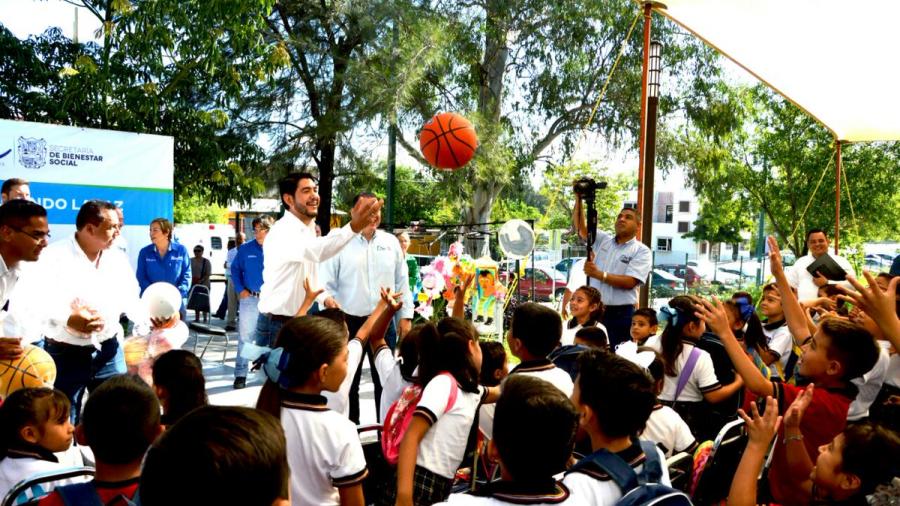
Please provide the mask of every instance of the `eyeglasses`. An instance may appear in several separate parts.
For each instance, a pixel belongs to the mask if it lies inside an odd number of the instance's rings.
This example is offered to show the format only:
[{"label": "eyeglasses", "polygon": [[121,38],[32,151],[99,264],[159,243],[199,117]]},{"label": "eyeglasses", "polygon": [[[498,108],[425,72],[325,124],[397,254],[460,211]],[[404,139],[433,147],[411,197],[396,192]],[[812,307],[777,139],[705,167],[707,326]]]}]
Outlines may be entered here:
[{"label": "eyeglasses", "polygon": [[36,232],[28,232],[20,228],[14,227],[10,227],[15,231],[23,234],[28,236],[38,242],[44,241],[48,241],[51,237],[50,233]]}]

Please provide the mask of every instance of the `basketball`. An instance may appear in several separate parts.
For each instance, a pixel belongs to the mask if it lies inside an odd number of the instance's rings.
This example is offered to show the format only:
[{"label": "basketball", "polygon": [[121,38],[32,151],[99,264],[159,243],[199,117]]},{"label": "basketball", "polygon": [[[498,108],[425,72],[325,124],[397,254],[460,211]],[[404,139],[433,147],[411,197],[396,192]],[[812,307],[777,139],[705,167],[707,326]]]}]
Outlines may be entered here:
[{"label": "basketball", "polygon": [[135,336],[125,339],[123,346],[123,349],[125,361],[127,366],[137,366],[149,357],[148,347],[149,343],[147,338]]},{"label": "basketball", "polygon": [[455,170],[467,164],[472,158],[478,145],[477,135],[471,122],[461,115],[454,113],[441,113],[436,115],[424,125],[419,137],[421,152],[428,163],[439,169]]},{"label": "basketball", "polygon": [[0,360],[0,397],[5,398],[11,393],[22,388],[32,388],[47,387],[52,388],[56,378],[56,366],[51,356],[45,350],[30,344],[24,346],[24,352],[22,356],[13,360]]}]

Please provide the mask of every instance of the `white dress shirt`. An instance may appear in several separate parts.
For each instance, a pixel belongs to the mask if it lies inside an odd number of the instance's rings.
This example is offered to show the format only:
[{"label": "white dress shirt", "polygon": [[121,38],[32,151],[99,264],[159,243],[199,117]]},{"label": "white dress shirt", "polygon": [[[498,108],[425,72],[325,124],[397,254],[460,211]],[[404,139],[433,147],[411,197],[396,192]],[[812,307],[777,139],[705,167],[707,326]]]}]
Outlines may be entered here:
[{"label": "white dress shirt", "polygon": [[596,238],[593,246],[594,262],[599,269],[609,274],[630,276],[638,280],[638,284],[632,289],[626,289],[618,288],[594,278],[588,279],[590,286],[596,287],[600,291],[603,303],[609,306],[632,305],[637,303],[640,285],[646,282],[651,269],[652,256],[648,247],[639,241],[636,237],[622,244],[617,243],[615,236],[598,230]]},{"label": "white dress shirt", "polygon": [[8,268],[5,260],[0,255],[0,308],[6,305],[17,283],[20,273],[18,265],[12,269]]},{"label": "white dress shirt", "polygon": [[149,318],[139,299],[140,289],[134,272],[126,255],[113,246],[101,252],[97,262],[90,261],[77,242],[74,235],[49,245],[42,253],[38,261],[22,272],[15,299],[10,301],[10,311],[23,326],[26,340],[32,342],[40,339],[41,335],[59,342],[81,346],[92,345],[88,337],[71,332],[67,327],[67,322],[73,310],[73,302],[78,301],[98,312],[106,323],[104,327],[94,335],[101,342],[118,336],[123,332],[118,319],[125,312],[143,333],[149,328]]},{"label": "white dress shirt", "polygon": [[317,264],[337,254],[355,235],[349,224],[339,229],[333,229],[326,237],[316,237],[315,225],[312,221],[307,225],[290,212],[286,212],[271,228],[263,244],[264,261],[263,280],[258,306],[259,312],[284,316],[293,316],[299,309],[305,297],[304,281],[308,276],[312,287],[319,287]]},{"label": "white dress shirt", "polygon": [[[810,254],[801,257],[790,267],[786,269],[786,276],[790,285],[797,290],[797,296],[800,301],[810,300],[818,298],[818,287],[813,280],[813,275],[807,271],[807,267],[813,263],[816,259]],[[828,253],[833,260],[850,275],[855,275],[855,272],[851,264],[844,258],[838,255]],[[852,290],[854,288],[847,282],[836,283],[844,287]],[[833,281],[829,281],[829,284],[837,284]]]},{"label": "white dress shirt", "polygon": [[398,314],[401,319],[408,319],[413,317],[413,306],[412,297],[409,289],[408,268],[405,258],[396,236],[377,229],[371,241],[366,239],[364,235],[358,233],[343,249],[339,254],[319,266],[319,277],[325,292],[322,297],[334,297],[345,313],[355,316],[368,316],[373,312],[380,300],[380,287],[390,288],[395,292],[402,292],[403,305]]}]

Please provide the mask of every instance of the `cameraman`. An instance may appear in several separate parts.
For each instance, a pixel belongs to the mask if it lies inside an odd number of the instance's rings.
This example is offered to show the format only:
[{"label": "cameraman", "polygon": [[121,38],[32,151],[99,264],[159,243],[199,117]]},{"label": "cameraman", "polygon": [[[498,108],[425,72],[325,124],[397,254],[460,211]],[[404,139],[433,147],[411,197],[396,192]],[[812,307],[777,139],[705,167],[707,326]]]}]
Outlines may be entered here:
[{"label": "cameraman", "polygon": [[[651,269],[652,257],[648,247],[635,238],[641,218],[637,210],[630,208],[622,208],[615,222],[615,237],[598,230],[584,269],[589,284],[600,291],[605,309],[601,322],[606,326],[611,347],[630,339],[630,328],[632,315],[638,302],[639,285],[645,282]],[[576,200],[573,216],[576,231],[581,239],[588,239],[588,230],[582,206],[582,196],[576,190]]]}]

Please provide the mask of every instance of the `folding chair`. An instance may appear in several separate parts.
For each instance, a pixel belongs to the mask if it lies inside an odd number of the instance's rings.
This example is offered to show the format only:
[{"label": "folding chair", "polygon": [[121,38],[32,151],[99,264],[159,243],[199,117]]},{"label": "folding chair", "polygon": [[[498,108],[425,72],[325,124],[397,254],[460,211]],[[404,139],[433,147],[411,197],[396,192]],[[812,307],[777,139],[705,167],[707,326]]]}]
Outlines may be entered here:
[{"label": "folding chair", "polygon": [[209,314],[211,310],[209,289],[204,285],[193,285],[190,289],[188,295],[188,301],[186,306],[186,310],[195,310],[195,322],[199,320],[201,313],[204,322],[209,322]]},{"label": "folding chair", "polygon": [[687,492],[689,491],[690,481],[692,471],[693,457],[690,453],[684,452],[680,452],[667,459],[666,463],[669,473],[672,488],[678,489]]},{"label": "folding chair", "polygon": [[693,497],[696,504],[711,504],[725,499],[728,495],[731,484],[746,445],[747,439],[743,420],[739,419],[728,423],[721,429],[715,439],[708,459],[699,475],[695,484]]},{"label": "folding chair", "polygon": [[[69,469],[57,470],[37,474],[19,482],[3,497],[2,506],[10,506],[26,504],[36,504],[39,499],[48,495],[53,489],[49,484],[58,485],[88,481],[87,478],[93,477],[95,470],[91,467],[74,467]],[[82,477],[86,479],[77,479]]]},{"label": "folding chair", "polygon": [[224,363],[226,360],[229,342],[229,338],[228,333],[225,328],[214,325],[195,322],[189,322],[188,327],[190,332],[190,336],[194,339],[193,353],[197,355],[198,342],[203,334],[208,337],[201,353],[197,357],[202,358],[211,342],[217,337],[224,337],[224,344],[222,348],[223,353],[222,362]]}]

